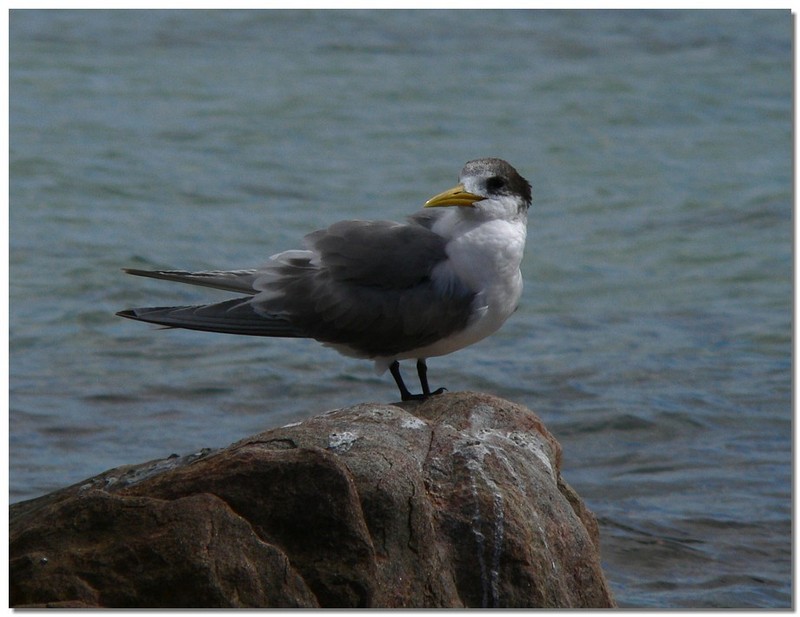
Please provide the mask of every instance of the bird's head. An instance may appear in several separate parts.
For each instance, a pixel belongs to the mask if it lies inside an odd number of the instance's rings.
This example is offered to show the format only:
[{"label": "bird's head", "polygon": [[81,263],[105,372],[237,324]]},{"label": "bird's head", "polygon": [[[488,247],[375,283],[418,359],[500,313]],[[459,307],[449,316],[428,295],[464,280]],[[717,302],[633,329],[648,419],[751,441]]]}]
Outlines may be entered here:
[{"label": "bird's head", "polygon": [[425,203],[425,207],[443,207],[448,206],[500,208],[510,214],[524,214],[532,203],[531,185],[506,161],[496,158],[483,158],[467,162],[461,171],[458,185],[431,198]]}]

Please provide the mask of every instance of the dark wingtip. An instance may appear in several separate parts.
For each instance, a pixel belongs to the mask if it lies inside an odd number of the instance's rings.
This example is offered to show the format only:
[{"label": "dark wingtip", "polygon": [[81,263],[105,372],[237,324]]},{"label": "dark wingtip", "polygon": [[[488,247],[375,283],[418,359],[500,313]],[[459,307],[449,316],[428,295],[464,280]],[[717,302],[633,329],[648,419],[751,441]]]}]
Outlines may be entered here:
[{"label": "dark wingtip", "polygon": [[135,311],[131,309],[132,310],[125,310],[117,312],[116,315],[122,317],[133,319],[137,318]]}]

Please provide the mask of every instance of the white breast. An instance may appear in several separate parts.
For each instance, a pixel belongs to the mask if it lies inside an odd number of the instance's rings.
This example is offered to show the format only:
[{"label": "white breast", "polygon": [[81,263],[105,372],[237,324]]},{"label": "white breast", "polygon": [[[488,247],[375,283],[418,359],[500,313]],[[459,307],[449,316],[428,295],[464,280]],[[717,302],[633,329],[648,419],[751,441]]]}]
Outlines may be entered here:
[{"label": "white breast", "polygon": [[448,259],[434,270],[432,278],[446,286],[451,277],[456,277],[477,294],[471,308],[471,316],[466,328],[428,346],[406,352],[394,358],[376,360],[376,371],[381,372],[394,360],[435,357],[448,354],[479,341],[497,331],[517,307],[523,287],[520,265],[523,255],[526,236],[526,218],[517,216],[512,220],[471,220],[458,217],[449,217],[443,221],[448,228],[443,232],[434,226],[434,231],[452,239],[447,246]]}]

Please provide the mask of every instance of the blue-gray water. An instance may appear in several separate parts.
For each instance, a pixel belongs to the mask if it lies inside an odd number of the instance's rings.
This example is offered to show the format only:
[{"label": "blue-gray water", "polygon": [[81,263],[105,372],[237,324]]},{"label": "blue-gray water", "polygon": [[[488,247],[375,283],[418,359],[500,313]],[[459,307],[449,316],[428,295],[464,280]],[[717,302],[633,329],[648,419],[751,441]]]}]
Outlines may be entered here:
[{"label": "blue-gray water", "polygon": [[343,358],[311,341],[254,339],[183,331],[161,331],[113,316],[120,308],[217,300],[226,294],[122,275],[121,267],[254,267],[275,251],[296,247],[304,234],[343,218],[401,218],[452,183],[464,161],[485,155],[506,158],[534,183],[522,306],[498,334],[469,349],[429,362],[432,386],[487,391],[524,404],[538,412],[563,445],[564,474],[600,520],[604,566],[620,605],[641,607],[788,607],[791,598],[792,358],[792,18],[788,11],[754,12],[11,12],[10,128],[10,500],[28,499],[116,466],[230,443],[249,434],[351,403],[398,398],[390,376],[375,377],[369,362]]}]

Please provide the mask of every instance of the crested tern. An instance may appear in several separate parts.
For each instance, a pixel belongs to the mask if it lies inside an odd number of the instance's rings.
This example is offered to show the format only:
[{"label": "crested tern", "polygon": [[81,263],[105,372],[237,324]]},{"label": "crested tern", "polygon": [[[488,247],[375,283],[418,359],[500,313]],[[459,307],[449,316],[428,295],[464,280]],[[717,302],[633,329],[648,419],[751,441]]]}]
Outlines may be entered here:
[{"label": "crested tern", "polygon": [[[527,213],[532,200],[530,184],[507,162],[496,157],[469,161],[460,172],[458,185],[429,199],[422,210],[408,217],[406,222],[345,220],[309,234],[304,239],[306,249],[285,251],[274,255],[260,268],[241,270],[200,271],[124,269],[130,274],[220,289],[245,295],[208,305],[136,308],[118,312],[119,316],[169,327],[254,336],[312,338],[348,356],[373,360],[378,375],[389,369],[404,400],[421,399],[443,392],[444,387],[432,392],[428,384],[426,358],[449,354],[493,334],[517,308],[523,285],[520,269],[526,239]],[[403,382],[398,362],[415,358],[422,394],[412,394]]]}]

